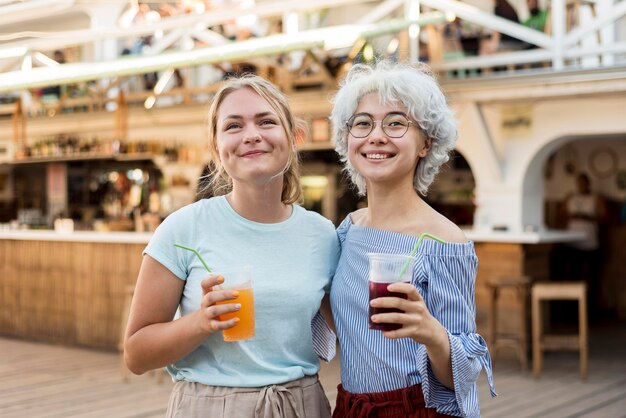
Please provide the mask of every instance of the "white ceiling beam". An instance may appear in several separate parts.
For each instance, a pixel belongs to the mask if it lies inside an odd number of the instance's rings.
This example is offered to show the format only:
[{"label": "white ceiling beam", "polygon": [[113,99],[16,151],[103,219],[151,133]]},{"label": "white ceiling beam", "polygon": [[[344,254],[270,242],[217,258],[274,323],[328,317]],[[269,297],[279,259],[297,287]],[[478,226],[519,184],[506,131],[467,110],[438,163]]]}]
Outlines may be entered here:
[{"label": "white ceiling beam", "polygon": [[553,55],[551,51],[540,49],[532,49],[523,51],[504,53],[451,60],[437,63],[432,63],[432,68],[439,71],[444,71],[458,69],[488,68],[498,66],[504,66],[545,61],[550,61]]},{"label": "white ceiling beam", "polygon": [[161,53],[182,37],[187,31],[186,29],[179,28],[173,30],[166,35],[162,38],[157,41],[154,45],[148,47],[143,51],[143,55],[156,55]]},{"label": "white ceiling beam", "polygon": [[[253,14],[260,18],[276,16],[282,16],[285,10],[296,11],[308,11],[354,4],[362,4],[364,0],[321,0],[311,1],[284,0],[262,3],[251,8],[229,7],[220,10],[216,9],[200,14],[181,15],[165,18],[158,22],[137,24],[129,28],[114,27],[108,28],[93,28],[79,30],[45,33],[45,39],[31,39],[3,44],[0,50],[0,58],[4,48],[25,47],[31,50],[48,51],[107,39],[134,38],[153,33],[158,30],[168,31],[178,28],[197,28],[201,25],[205,28],[223,23],[241,16],[243,14]],[[374,0],[365,0],[366,3]]]},{"label": "white ceiling beam", "polygon": [[75,0],[30,0],[12,4],[4,5],[0,8],[0,22],[4,25],[18,23],[42,17],[48,17],[54,14],[68,9],[75,4]]},{"label": "white ceiling beam", "polygon": [[[554,52],[542,49],[533,49],[531,50],[521,51],[458,59],[431,64],[433,69],[439,71],[445,71],[461,69],[488,68],[491,67],[526,64],[553,60]],[[567,59],[572,59],[587,56],[595,56],[603,54],[626,54],[626,41],[608,45],[592,46],[587,47],[569,48],[563,52],[563,57]]]},{"label": "white ceiling beam", "polygon": [[20,65],[21,61],[22,61],[22,57],[15,57],[7,61],[1,66],[0,67],[0,73],[8,71]]},{"label": "white ceiling beam", "polygon": [[231,40],[216,32],[212,30],[191,30],[189,34],[193,38],[200,41],[205,43],[210,46],[221,45],[233,42]]},{"label": "white ceiling beam", "polygon": [[378,5],[373,9],[358,20],[357,23],[362,24],[367,24],[377,22],[399,8],[404,5],[404,0],[386,0]]},{"label": "white ceiling beam", "polygon": [[176,51],[153,56],[128,56],[107,62],[77,63],[63,64],[53,68],[38,68],[27,71],[14,71],[0,74],[0,92],[12,91],[58,84],[64,84],[120,76],[148,73],[167,69],[235,61],[299,50],[308,50],[320,47],[335,47],[338,41],[343,44],[356,42],[359,38],[381,35],[387,33],[393,33],[415,24],[421,25],[445,21],[445,16],[440,13],[429,13],[414,21],[396,21],[367,25],[347,25],[304,31],[294,34],[280,34],[212,47],[195,49],[190,51]]},{"label": "white ceiling beam", "polygon": [[581,25],[569,32],[564,41],[564,46],[566,47],[574,45],[581,41],[586,36],[603,28],[608,24],[614,23],[626,14],[626,0],[622,0],[612,6],[611,9],[584,25]]},{"label": "white ceiling beam", "polygon": [[23,56],[30,50],[26,47],[11,47],[9,48],[0,48],[0,60],[5,59],[14,58],[18,58]]},{"label": "white ceiling beam", "polygon": [[579,47],[567,49],[564,53],[565,58],[578,58],[586,56],[591,56],[605,54],[626,54],[626,41],[605,45],[596,45],[584,47]]},{"label": "white ceiling beam", "polygon": [[298,40],[294,41],[263,38],[216,47],[198,49],[190,51],[181,51],[166,53],[154,56],[130,56],[111,61],[102,62],[65,64],[52,68],[36,68],[29,71],[15,71],[0,74],[0,92],[12,91],[57,84],[65,84],[111,77],[132,75],[158,71],[174,67],[194,66],[229,61],[235,61],[245,58],[272,55],[284,51],[308,49],[321,46],[323,42],[305,42]]}]

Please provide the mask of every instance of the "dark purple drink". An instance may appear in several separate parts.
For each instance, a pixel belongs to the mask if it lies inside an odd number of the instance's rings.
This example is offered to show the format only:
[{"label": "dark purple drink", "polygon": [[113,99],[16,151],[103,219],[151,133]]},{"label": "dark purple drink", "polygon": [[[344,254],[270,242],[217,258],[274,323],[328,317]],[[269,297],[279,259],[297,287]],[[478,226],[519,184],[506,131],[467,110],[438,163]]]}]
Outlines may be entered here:
[{"label": "dark purple drink", "polygon": [[[400,310],[392,308],[376,308],[369,306],[369,328],[375,330],[387,331],[396,330],[402,327],[402,324],[388,323],[373,323],[370,317],[375,314],[395,312],[404,312]],[[407,297],[406,293],[392,292],[388,291],[387,288],[391,283],[380,283],[369,281],[369,301],[381,297],[396,297],[406,299]]]}]

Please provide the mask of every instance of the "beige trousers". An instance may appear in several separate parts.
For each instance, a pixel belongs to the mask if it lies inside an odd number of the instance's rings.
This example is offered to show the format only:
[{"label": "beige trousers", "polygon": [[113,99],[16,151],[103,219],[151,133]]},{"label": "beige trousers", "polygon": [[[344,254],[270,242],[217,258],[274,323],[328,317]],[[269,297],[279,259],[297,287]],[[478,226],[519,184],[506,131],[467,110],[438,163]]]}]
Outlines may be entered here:
[{"label": "beige trousers", "polygon": [[174,387],[169,402],[166,417],[171,418],[321,418],[330,418],[331,414],[330,404],[316,375],[306,377],[279,385],[273,385],[260,388],[244,388],[209,386],[194,382],[178,381]]}]

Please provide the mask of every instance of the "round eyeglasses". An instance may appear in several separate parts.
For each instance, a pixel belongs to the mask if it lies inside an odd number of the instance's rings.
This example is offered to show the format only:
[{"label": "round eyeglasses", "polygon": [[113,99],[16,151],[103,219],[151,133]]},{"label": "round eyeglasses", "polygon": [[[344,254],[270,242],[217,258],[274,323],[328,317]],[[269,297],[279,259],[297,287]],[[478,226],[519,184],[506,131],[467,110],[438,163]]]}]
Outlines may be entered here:
[{"label": "round eyeglasses", "polygon": [[374,130],[377,123],[381,121],[381,126],[384,133],[391,138],[399,138],[404,136],[413,122],[409,120],[407,116],[402,113],[389,113],[380,121],[374,121],[371,115],[364,113],[360,113],[352,116],[346,123],[348,129],[351,135],[356,138],[362,138],[366,137]]}]

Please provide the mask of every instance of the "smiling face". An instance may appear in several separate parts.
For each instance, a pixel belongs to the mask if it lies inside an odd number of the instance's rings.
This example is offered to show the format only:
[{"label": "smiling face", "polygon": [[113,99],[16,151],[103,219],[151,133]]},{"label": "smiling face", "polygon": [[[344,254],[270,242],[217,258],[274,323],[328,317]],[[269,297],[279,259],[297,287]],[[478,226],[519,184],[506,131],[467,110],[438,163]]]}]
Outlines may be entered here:
[{"label": "smiling face", "polygon": [[370,134],[362,138],[357,138],[348,132],[348,158],[353,167],[365,178],[369,190],[372,184],[397,184],[407,182],[412,187],[414,175],[419,159],[427,154],[428,146],[415,121],[411,121],[405,134],[399,138],[393,138],[384,132],[381,125],[381,120],[395,122],[396,126],[390,125],[385,128],[389,134],[398,129],[397,125],[402,123],[403,116],[411,120],[405,107],[399,103],[382,104],[378,93],[369,93],[362,98],[354,114],[370,116],[375,125]]},{"label": "smiling face", "polygon": [[238,182],[252,183],[262,186],[275,181],[282,184],[283,178],[282,173],[289,162],[290,146],[285,128],[279,116],[266,100],[249,87],[233,91],[224,98],[217,113],[216,124],[216,145],[220,160],[226,172],[232,180],[235,187]]}]

